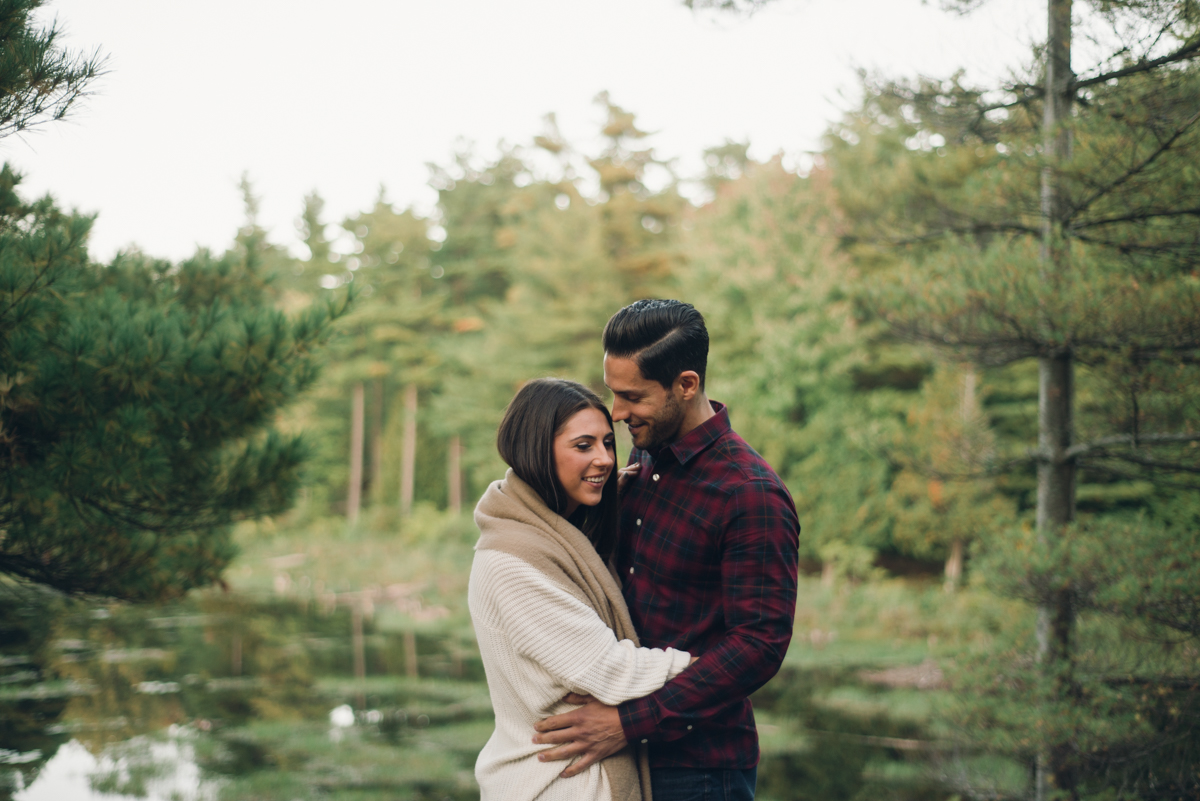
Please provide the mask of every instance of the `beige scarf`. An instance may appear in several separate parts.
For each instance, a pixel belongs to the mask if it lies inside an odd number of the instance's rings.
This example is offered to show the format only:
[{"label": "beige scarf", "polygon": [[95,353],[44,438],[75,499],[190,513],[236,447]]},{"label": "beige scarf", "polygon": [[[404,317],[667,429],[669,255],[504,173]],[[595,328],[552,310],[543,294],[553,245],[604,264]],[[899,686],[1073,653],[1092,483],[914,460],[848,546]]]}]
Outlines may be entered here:
[{"label": "beige scarf", "polygon": [[[640,645],[617,581],[585,535],[561,516],[550,510],[533,489],[509,469],[505,478],[490,485],[477,505],[474,518],[482,534],[475,549],[505,552],[529,563],[594,610],[620,640],[628,639]],[[601,762],[613,791],[613,801],[651,801],[648,758],[645,746],[638,746],[637,759],[629,746]]]}]

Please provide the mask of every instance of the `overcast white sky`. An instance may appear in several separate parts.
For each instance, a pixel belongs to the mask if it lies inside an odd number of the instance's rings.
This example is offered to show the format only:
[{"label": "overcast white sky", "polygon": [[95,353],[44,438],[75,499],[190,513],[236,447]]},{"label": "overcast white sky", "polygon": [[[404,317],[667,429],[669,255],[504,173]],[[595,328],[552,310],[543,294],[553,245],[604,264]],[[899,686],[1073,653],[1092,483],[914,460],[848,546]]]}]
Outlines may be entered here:
[{"label": "overcast white sky", "polygon": [[109,73],[74,119],[0,142],[0,155],[26,174],[26,196],[49,191],[64,205],[99,214],[92,236],[92,257],[104,260],[131,243],[154,255],[180,259],[200,245],[223,249],[242,220],[237,178],[247,171],[263,199],[262,221],[277,242],[292,245],[302,196],[315,188],[326,198],[330,222],[369,207],[382,183],[394,204],[430,208],[435,194],[427,186],[426,161],[446,162],[459,138],[473,140],[486,153],[501,139],[524,145],[542,128],[542,115],[555,111],[568,138],[587,147],[602,117],[592,98],[606,88],[617,103],[637,112],[660,156],[678,157],[681,170],[698,170],[700,151],[727,138],[751,141],[753,157],[765,158],[780,150],[792,158],[816,148],[826,124],[851,103],[859,67],[895,74],[947,74],[960,67],[984,81],[1028,59],[1029,45],[1042,35],[1043,0],[993,0],[965,19],[916,0],[782,0],[749,20],[691,13],[676,0],[211,0],[201,3],[154,0],[49,0],[42,16],[59,18],[69,48],[100,49],[109,56]]}]

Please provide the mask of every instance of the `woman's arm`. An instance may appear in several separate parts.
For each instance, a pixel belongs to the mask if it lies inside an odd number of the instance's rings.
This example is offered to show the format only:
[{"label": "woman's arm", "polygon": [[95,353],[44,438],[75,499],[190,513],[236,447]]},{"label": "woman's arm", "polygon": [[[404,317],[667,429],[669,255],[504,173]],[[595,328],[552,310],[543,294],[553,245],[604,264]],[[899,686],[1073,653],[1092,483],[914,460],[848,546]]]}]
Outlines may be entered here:
[{"label": "woman's arm", "polygon": [[682,651],[634,647],[631,640],[619,640],[594,611],[535,568],[515,556],[495,551],[478,551],[472,581],[473,611],[478,622],[502,631],[518,654],[535,662],[570,691],[589,695],[612,705],[653,693],[689,665],[690,655]]}]

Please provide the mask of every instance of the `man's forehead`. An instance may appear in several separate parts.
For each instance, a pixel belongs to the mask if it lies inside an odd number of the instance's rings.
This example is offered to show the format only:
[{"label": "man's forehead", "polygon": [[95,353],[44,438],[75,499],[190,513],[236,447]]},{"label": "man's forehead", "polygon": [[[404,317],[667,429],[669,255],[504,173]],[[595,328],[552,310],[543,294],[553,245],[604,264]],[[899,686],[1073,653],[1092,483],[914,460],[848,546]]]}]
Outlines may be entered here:
[{"label": "man's forehead", "polygon": [[614,382],[621,386],[637,386],[647,382],[636,362],[630,358],[616,357],[605,353],[604,364],[604,379],[607,386],[612,390]]}]

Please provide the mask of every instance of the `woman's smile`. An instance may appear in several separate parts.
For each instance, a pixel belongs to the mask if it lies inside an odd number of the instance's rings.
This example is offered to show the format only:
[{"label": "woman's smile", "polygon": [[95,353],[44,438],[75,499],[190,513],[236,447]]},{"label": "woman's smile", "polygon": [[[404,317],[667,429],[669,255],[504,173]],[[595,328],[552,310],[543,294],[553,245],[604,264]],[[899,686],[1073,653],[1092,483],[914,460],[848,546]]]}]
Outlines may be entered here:
[{"label": "woman's smile", "polygon": [[555,459],[559,479],[568,501],[564,516],[568,517],[581,505],[594,506],[600,502],[605,484],[612,472],[615,462],[615,442],[612,430],[605,415],[598,409],[588,408],[577,412],[565,422],[555,437],[554,444]]}]

